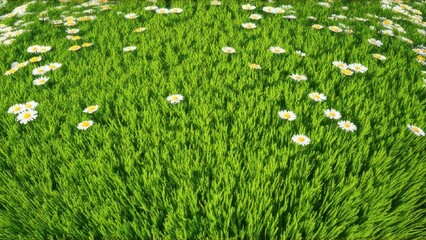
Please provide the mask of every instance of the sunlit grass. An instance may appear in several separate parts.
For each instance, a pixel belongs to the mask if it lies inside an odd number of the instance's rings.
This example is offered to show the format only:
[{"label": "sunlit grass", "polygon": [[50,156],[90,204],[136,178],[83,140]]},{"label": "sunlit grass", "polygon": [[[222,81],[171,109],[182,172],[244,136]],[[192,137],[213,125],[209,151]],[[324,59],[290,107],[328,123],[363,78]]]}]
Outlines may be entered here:
[{"label": "sunlit grass", "polygon": [[[75,3],[66,3],[64,9],[53,9],[60,4],[53,2],[30,4],[28,11],[36,13],[19,18],[34,23],[10,45],[1,45],[0,130],[0,171],[1,188],[0,237],[4,239],[35,238],[146,238],[175,239],[272,238],[295,239],[425,239],[426,137],[417,136],[409,124],[426,130],[425,119],[426,90],[423,86],[424,66],[416,60],[417,54],[412,49],[424,43],[424,37],[416,29],[425,29],[408,21],[392,19],[400,14],[380,8],[380,2],[365,4],[353,1],[337,1],[327,8],[316,3],[250,1],[256,10],[242,10],[242,1],[223,1],[218,7],[206,2],[172,2],[159,0],[155,3],[147,1],[124,1],[109,3],[111,10],[82,13],[92,7],[74,8]],[[382,20],[366,14],[389,18],[400,24],[413,44],[378,33]],[[37,101],[37,118],[22,125],[8,109],[16,104]],[[61,63],[61,67],[46,74],[49,79],[42,85],[35,87],[33,69],[51,63]],[[97,16],[94,21],[78,21],[76,26],[55,26],[50,21],[60,19],[64,16]],[[368,70],[347,75],[333,65],[334,61],[366,66]],[[261,10],[266,6],[277,6],[292,4],[295,13],[271,14]],[[41,55],[42,61],[28,64],[8,76],[3,75],[14,61],[20,63]],[[167,8],[182,8],[184,12],[176,14],[158,14],[143,8],[154,5]],[[28,53],[27,48],[34,45],[51,46],[51,50],[44,53]],[[328,19],[333,14],[370,19],[367,23],[350,19],[336,20]],[[1,16],[27,1],[9,1],[5,8],[0,9]],[[67,29],[78,28],[80,40],[67,40]],[[290,111],[298,117],[291,121],[284,120],[283,110]],[[49,21],[40,21],[38,14],[48,8]],[[311,93],[321,93],[327,97],[321,101],[312,100]],[[337,111],[342,119],[334,119],[326,109]],[[384,43],[379,47],[368,42],[372,37]],[[257,28],[246,29],[241,24],[253,22]],[[340,23],[346,24],[354,33],[345,33]],[[254,12],[263,16],[260,20],[249,19]],[[12,26],[17,17],[0,22]],[[329,31],[330,25],[342,28],[342,32]],[[386,60],[380,61],[373,54],[386,55]],[[128,13],[138,14],[138,18],[126,19]],[[273,52],[270,47],[279,47],[285,51]],[[304,75],[307,79],[295,79],[294,74]],[[424,5],[411,5],[422,12]],[[324,29],[313,29],[314,24],[323,25]],[[136,46],[132,51],[124,51],[128,46]],[[297,19],[281,18],[291,14]],[[226,53],[225,46],[236,50]],[[349,121],[347,128],[340,121]]]}]

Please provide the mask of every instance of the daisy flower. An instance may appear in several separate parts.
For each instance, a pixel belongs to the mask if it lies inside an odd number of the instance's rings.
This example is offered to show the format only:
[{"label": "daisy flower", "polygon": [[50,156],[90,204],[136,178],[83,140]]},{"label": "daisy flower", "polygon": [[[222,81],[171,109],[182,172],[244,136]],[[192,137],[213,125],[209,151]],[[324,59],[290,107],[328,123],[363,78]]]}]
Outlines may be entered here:
[{"label": "daisy flower", "polygon": [[326,109],[324,112],[326,116],[327,117],[331,119],[340,119],[341,117],[341,113],[339,112],[334,109]]},{"label": "daisy flower", "polygon": [[270,13],[276,13],[276,8],[269,6],[265,7],[264,7],[261,9],[265,12]]},{"label": "daisy flower", "polygon": [[167,97],[167,101],[168,101],[173,104],[178,103],[184,99],[184,97],[182,95],[178,94],[174,94],[172,95],[171,95]]},{"label": "daisy flower", "polygon": [[69,34],[77,34],[80,30],[76,28],[72,29],[68,29],[65,31]]},{"label": "daisy flower", "polygon": [[288,15],[286,16],[281,17],[283,18],[291,20],[296,19],[297,19],[297,17],[293,15]]},{"label": "daisy flower", "polygon": [[24,104],[16,104],[12,106],[8,109],[7,113],[14,114],[18,114],[26,110],[26,108]]},{"label": "daisy flower", "polygon": [[75,21],[68,21],[63,24],[65,26],[70,26],[68,27],[74,26],[78,23]]},{"label": "daisy flower", "polygon": [[316,24],[312,25],[312,29],[313,28],[317,30],[323,29],[323,26],[319,24]]},{"label": "daisy flower", "polygon": [[25,109],[28,110],[32,109],[34,110],[39,104],[39,103],[34,101],[30,101],[24,104],[25,105]]},{"label": "daisy flower", "polygon": [[353,71],[352,71],[349,69],[341,69],[341,73],[343,73],[345,75],[349,76],[353,75]]},{"label": "daisy flower", "polygon": [[243,6],[242,4],[242,9],[245,10],[252,10],[256,9],[256,7],[250,4],[244,4]]},{"label": "daisy flower", "polygon": [[38,51],[38,52],[43,53],[47,52],[51,50],[51,47],[49,46],[40,46],[39,50]]},{"label": "daisy flower", "polygon": [[51,71],[53,71],[61,67],[63,65],[60,63],[50,63],[48,66]]},{"label": "daisy flower", "polygon": [[97,105],[92,105],[87,107],[82,111],[85,113],[89,113],[89,114],[93,113],[98,110],[99,106]]},{"label": "daisy flower", "polygon": [[111,6],[107,5],[103,5],[105,6],[101,6],[100,10],[102,11],[106,11],[111,10]]},{"label": "daisy flower", "polygon": [[347,64],[341,61],[333,61],[333,65],[337,67],[342,70],[343,70],[348,68]]},{"label": "daisy flower", "polygon": [[342,32],[342,29],[340,27],[336,26],[329,26],[329,30],[333,32],[338,33]]},{"label": "daisy flower", "polygon": [[32,72],[33,75],[43,75],[45,74],[50,70],[49,67],[45,66],[43,66],[35,68]]},{"label": "daisy flower", "polygon": [[133,51],[136,50],[137,47],[135,46],[126,46],[128,47],[124,47],[123,50],[125,52]]},{"label": "daisy flower", "polygon": [[159,8],[156,6],[148,6],[144,8],[145,10],[149,11],[153,11]]},{"label": "daisy flower", "polygon": [[139,17],[137,14],[133,13],[128,13],[130,14],[126,14],[124,17],[127,19],[135,19]]},{"label": "daisy flower", "polygon": [[299,55],[303,57],[306,56],[306,53],[299,51],[301,50],[296,50],[296,53]]},{"label": "daisy flower", "polygon": [[19,68],[12,68],[8,70],[7,70],[4,75],[7,76],[14,74],[18,69]]},{"label": "daisy flower", "polygon": [[85,120],[87,121],[80,122],[77,127],[80,130],[86,130],[94,124],[95,123],[91,120]]},{"label": "daisy flower", "polygon": [[259,20],[263,17],[259,14],[251,14],[249,17],[250,19],[255,20]]},{"label": "daisy flower", "polygon": [[294,74],[293,73],[290,77],[295,80],[300,82],[301,81],[306,81],[307,79],[308,78],[304,75]]},{"label": "daisy flower", "polygon": [[368,41],[369,43],[378,47],[382,46],[383,44],[382,42],[373,38],[372,38],[368,39]]},{"label": "daisy flower", "polygon": [[304,135],[299,134],[297,135],[293,135],[292,137],[292,141],[300,145],[304,146],[309,144],[311,140],[306,136]]},{"label": "daisy flower", "polygon": [[16,119],[18,121],[22,124],[27,124],[28,122],[33,120],[37,118],[38,114],[37,116],[38,112],[36,111],[31,109],[20,113],[19,114]]},{"label": "daisy flower", "polygon": [[209,3],[212,5],[218,6],[222,4],[220,1],[214,0]]},{"label": "daisy flower", "polygon": [[28,47],[27,50],[28,53],[38,53],[40,49],[40,46],[38,45],[35,45]]},{"label": "daisy flower", "polygon": [[72,51],[76,51],[80,49],[82,47],[78,45],[74,45],[67,50]]},{"label": "daisy flower", "polygon": [[39,62],[43,59],[42,58],[41,56],[35,56],[37,57],[33,57],[29,59],[29,62],[33,63],[38,62]]},{"label": "daisy flower", "polygon": [[375,58],[382,61],[387,59],[386,58],[386,57],[380,54],[372,54],[374,58]]},{"label": "daisy flower", "polygon": [[146,31],[145,30],[147,29],[143,27],[138,27],[140,28],[137,28],[133,31],[139,33]]},{"label": "daisy flower", "polygon": [[247,29],[252,29],[256,28],[256,25],[253,23],[243,23],[242,26],[243,27]]},{"label": "daisy flower", "polygon": [[340,121],[337,123],[339,126],[339,127],[347,131],[353,132],[353,131],[357,130],[357,129],[356,125],[349,121],[342,120],[344,121]]},{"label": "daisy flower", "polygon": [[425,134],[423,130],[418,127],[417,127],[413,125],[408,125],[408,127],[415,135],[420,136],[425,136]]},{"label": "daisy flower", "polygon": [[71,36],[69,39],[69,40],[76,41],[81,39],[81,37],[79,36]]},{"label": "daisy flower", "polygon": [[181,13],[183,12],[183,9],[179,8],[173,8],[169,9],[170,14],[171,13],[176,13],[174,14]]},{"label": "daisy flower", "polygon": [[223,52],[228,53],[235,53],[236,52],[234,48],[230,47],[223,47],[222,50]]},{"label": "daisy flower", "polygon": [[166,8],[159,8],[155,10],[157,14],[167,14],[171,12]]},{"label": "daisy flower", "polygon": [[292,121],[296,119],[296,114],[294,112],[285,110],[281,110],[283,111],[279,111],[278,114],[280,118],[290,121]]},{"label": "daisy flower", "polygon": [[[306,17],[310,20],[316,21],[318,19],[316,17],[312,16],[310,16]],[[317,24],[316,23],[316,25],[317,25]],[[321,27],[322,27],[322,26],[321,25]]]},{"label": "daisy flower", "polygon": [[39,86],[45,84],[49,79],[49,77],[42,77],[35,79],[33,82],[34,85]]},{"label": "daisy flower", "polygon": [[325,95],[322,93],[314,92],[307,95],[313,100],[318,102],[325,101],[327,99]]},{"label": "daisy flower", "polygon": [[251,63],[250,65],[249,63],[249,67],[252,69],[261,69],[261,66],[259,64]]},{"label": "daisy flower", "polygon": [[348,68],[354,71],[355,72],[359,72],[363,73],[367,71],[368,69],[368,68],[358,63],[352,63],[354,64],[350,64],[349,63]]},{"label": "daisy flower", "polygon": [[86,42],[81,45],[83,47],[88,47],[94,45],[91,43]]},{"label": "daisy flower", "polygon": [[269,50],[274,53],[278,54],[285,53],[286,51],[286,50],[280,47],[274,46],[275,47],[270,47]]}]

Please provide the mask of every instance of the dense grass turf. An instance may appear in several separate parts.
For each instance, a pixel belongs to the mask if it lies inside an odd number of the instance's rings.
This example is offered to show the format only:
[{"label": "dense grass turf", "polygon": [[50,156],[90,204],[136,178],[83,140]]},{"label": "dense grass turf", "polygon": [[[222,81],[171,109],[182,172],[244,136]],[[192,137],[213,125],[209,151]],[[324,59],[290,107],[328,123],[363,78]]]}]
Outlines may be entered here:
[{"label": "dense grass turf", "polygon": [[[146,1],[119,1],[108,11],[99,11],[99,7],[72,8],[75,4],[66,2],[64,9],[54,9],[60,4],[53,2],[29,4],[27,11],[37,13],[19,18],[34,23],[10,45],[0,45],[0,72],[5,73],[13,62],[23,62],[38,54],[43,60],[26,66],[10,76],[1,76],[0,100],[0,239],[90,238],[123,239],[137,238],[174,239],[273,238],[296,239],[426,239],[426,233],[426,138],[412,133],[406,125],[410,124],[426,129],[426,89],[422,86],[424,65],[418,62],[412,49],[424,42],[425,37],[416,30],[425,28],[409,21],[392,19],[403,15],[380,8],[380,2],[338,1],[327,8],[315,2],[250,2],[257,7],[252,11],[243,10],[241,1],[223,1],[221,6],[212,6],[209,1],[154,2]],[[7,113],[10,106],[36,100],[38,117],[26,124],[20,124],[14,115]],[[74,27],[55,26],[49,21],[39,21],[38,13],[44,10],[51,20],[62,19],[61,15],[78,17],[88,15],[98,16],[96,20],[80,22]],[[380,34],[382,18],[391,19],[406,30],[406,34],[395,33],[414,41],[409,44],[397,38]],[[47,74],[49,81],[41,86],[34,86],[32,69],[52,62],[62,63],[62,67]],[[358,128],[353,132],[340,129],[336,120],[325,117],[324,110],[330,108],[340,111],[343,120],[351,121]],[[366,72],[345,76],[332,62],[359,63],[369,68]],[[271,14],[261,10],[265,6],[277,7],[291,3],[296,20],[283,19],[284,14]],[[152,5],[183,8],[183,13],[162,15],[143,8]],[[27,48],[33,45],[52,46],[51,52],[37,54],[28,53]],[[79,28],[82,39],[75,42],[67,39],[66,28]],[[328,27],[340,23],[347,25],[354,33],[332,33]],[[312,140],[305,146],[296,144],[291,137],[297,134],[304,134]],[[298,117],[293,121],[283,120],[277,113],[282,110],[291,110]],[[27,1],[9,1],[0,14],[6,14]],[[313,92],[325,93],[327,101],[315,102],[307,96]],[[92,46],[73,52],[68,50],[72,45],[90,42]],[[185,96],[179,104],[169,103],[166,98],[173,94]],[[94,124],[86,130],[79,130],[76,125],[85,120],[93,120]],[[309,79],[298,82],[289,77],[296,73],[305,75]],[[344,14],[348,19],[338,21],[329,19],[331,14]],[[99,109],[92,114],[82,112],[89,105],[98,105]],[[284,54],[274,54],[268,48],[278,46],[286,50]],[[384,46],[378,47],[368,42],[369,37],[381,40]],[[245,30],[240,24],[254,22],[258,28]],[[374,52],[387,56],[384,62],[372,57]],[[223,53],[221,49],[228,46],[237,50],[232,54]],[[248,19],[251,13],[262,14],[260,21]],[[124,15],[133,12],[140,16],[135,19],[126,19]],[[426,4],[408,4],[423,12]],[[249,63],[261,64],[259,70],[249,69]],[[123,52],[125,46],[137,46],[135,51]],[[1,21],[12,26],[17,17]],[[325,28],[317,31],[311,27],[315,22]],[[369,22],[353,21],[353,17],[368,18]],[[295,53],[296,49],[306,53],[305,58]],[[146,31],[138,33],[132,31],[145,26]],[[93,13],[81,13],[89,8],[96,9]]]}]

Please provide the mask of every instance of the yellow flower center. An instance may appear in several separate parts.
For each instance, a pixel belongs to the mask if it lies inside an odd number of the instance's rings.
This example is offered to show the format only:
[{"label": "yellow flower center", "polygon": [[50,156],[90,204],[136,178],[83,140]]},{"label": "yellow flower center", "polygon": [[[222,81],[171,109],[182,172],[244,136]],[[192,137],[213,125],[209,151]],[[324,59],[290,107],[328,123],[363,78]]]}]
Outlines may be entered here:
[{"label": "yellow flower center", "polygon": [[86,109],[91,112],[96,110],[96,106],[90,106]]},{"label": "yellow flower center", "polygon": [[31,113],[24,113],[23,116],[24,119],[32,118],[30,117],[32,116]]},{"label": "yellow flower center", "polygon": [[90,126],[90,122],[89,121],[85,121],[81,123],[81,126],[85,128]]},{"label": "yellow flower center", "polygon": [[285,119],[289,119],[290,118],[290,114],[288,113],[284,113],[283,116]]},{"label": "yellow flower center", "polygon": [[330,111],[329,116],[334,117],[337,115],[333,112],[331,112]]},{"label": "yellow flower center", "polygon": [[348,75],[352,74],[352,71],[348,69],[344,69],[346,70],[342,70],[342,73],[346,75]]},{"label": "yellow flower center", "polygon": [[16,112],[17,111],[19,111],[23,108],[20,106],[16,106],[16,108],[15,106],[13,110]]},{"label": "yellow flower center", "polygon": [[40,79],[39,78],[38,83],[41,84],[45,83],[46,80],[44,79]]},{"label": "yellow flower center", "polygon": [[44,69],[38,69],[37,72],[39,73],[43,73],[44,71]]},{"label": "yellow flower center", "polygon": [[346,128],[350,128],[350,123],[346,122],[345,124],[344,122],[344,127]]},{"label": "yellow flower center", "polygon": [[418,133],[420,132],[418,128],[416,127],[412,127],[413,132]]},{"label": "yellow flower center", "polygon": [[177,101],[179,97],[176,95],[174,96],[173,96],[170,98],[174,101]]},{"label": "yellow flower center", "polygon": [[300,142],[304,142],[305,140],[305,138],[303,137],[298,137],[297,141],[298,140]]},{"label": "yellow flower center", "polygon": [[27,107],[25,108],[31,108],[32,106],[32,104],[28,103],[24,105]]}]

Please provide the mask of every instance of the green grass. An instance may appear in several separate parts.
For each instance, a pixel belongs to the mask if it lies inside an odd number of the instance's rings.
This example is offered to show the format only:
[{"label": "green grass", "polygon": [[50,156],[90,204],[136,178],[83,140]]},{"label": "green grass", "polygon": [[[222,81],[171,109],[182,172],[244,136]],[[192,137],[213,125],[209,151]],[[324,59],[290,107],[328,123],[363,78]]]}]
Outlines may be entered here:
[{"label": "green grass", "polygon": [[[424,43],[424,37],[417,32],[418,26],[403,20],[393,20],[403,27],[414,44],[410,45],[394,37],[387,37],[369,29],[371,25],[381,29],[378,19],[370,18],[369,22],[339,20],[355,31],[352,35],[331,33],[326,27],[338,23],[328,18],[332,13],[365,18],[367,13],[389,18],[400,15],[380,8],[378,1],[367,4],[356,1],[337,2],[327,9],[310,0],[305,3],[286,1],[272,3],[251,1],[258,8],[251,12],[242,11],[242,1],[222,1],[221,7],[194,1],[167,2],[159,0],[156,4],[146,1],[120,1],[108,12],[96,12],[97,20],[78,23],[80,42],[93,42],[93,46],[74,52],[67,51],[74,43],[66,39],[66,28],[38,21],[37,15],[27,15],[22,19],[36,22],[11,45],[1,45],[0,130],[0,239],[134,239],[241,239],[422,239],[426,238],[426,176],[425,137],[415,136],[406,126],[412,124],[425,129],[426,89],[422,87],[424,66],[417,62],[412,48]],[[38,117],[24,126],[6,111],[10,106],[32,100],[39,102]],[[42,55],[42,62],[29,65],[10,76],[3,75],[14,61],[22,62],[35,55],[26,52],[27,47],[35,44],[52,46],[52,50]],[[61,68],[49,74],[50,79],[44,86],[33,86],[32,69],[51,62],[63,63]],[[292,4],[298,20],[289,21],[262,11],[262,7]],[[339,128],[335,120],[325,118],[323,110],[333,108],[341,112],[344,119],[357,124],[357,132],[347,132]],[[368,72],[347,77],[331,64],[336,60],[368,66]],[[142,9],[150,5],[183,8],[182,14],[164,16]],[[81,16],[90,14],[71,14],[85,9],[71,9],[72,3],[66,3],[67,8],[48,11],[50,19],[60,19],[61,11],[69,11],[66,15]],[[28,10],[37,13],[59,4],[49,1],[28,6]],[[312,140],[308,146],[299,146],[290,140],[294,134],[305,134]],[[297,120],[288,122],[278,117],[278,111],[285,109],[296,112]],[[307,95],[315,90],[328,96],[325,102],[313,102]],[[186,98],[179,104],[169,104],[165,97],[178,92]],[[89,119],[96,123],[86,131],[79,131],[76,124]],[[7,13],[26,1],[10,1],[0,14]],[[305,74],[309,79],[304,82],[297,82],[288,77],[294,73]],[[269,51],[270,46],[280,46],[288,51],[280,56]],[[99,105],[99,110],[91,115],[82,112],[88,105]],[[137,20],[128,20],[116,12],[140,14]],[[367,43],[368,38],[380,39],[384,45],[379,48]],[[240,26],[245,22],[255,22],[258,28],[249,31]],[[220,50],[227,45],[236,48],[236,54],[227,55]],[[383,54],[388,59],[382,63],[372,57],[373,52]],[[251,13],[260,13],[263,18],[257,22],[248,18]],[[252,62],[260,64],[263,69],[255,71],[247,67]],[[123,46],[138,46],[134,52],[123,53]],[[315,21],[326,28],[319,31],[310,28]],[[139,26],[148,28],[142,33],[131,32]],[[423,12],[426,5],[409,4]],[[304,58],[294,53],[299,49],[308,54]],[[318,21],[307,20],[307,16],[316,16]],[[1,22],[13,25],[15,19]],[[340,10],[345,4],[350,11]]]}]

